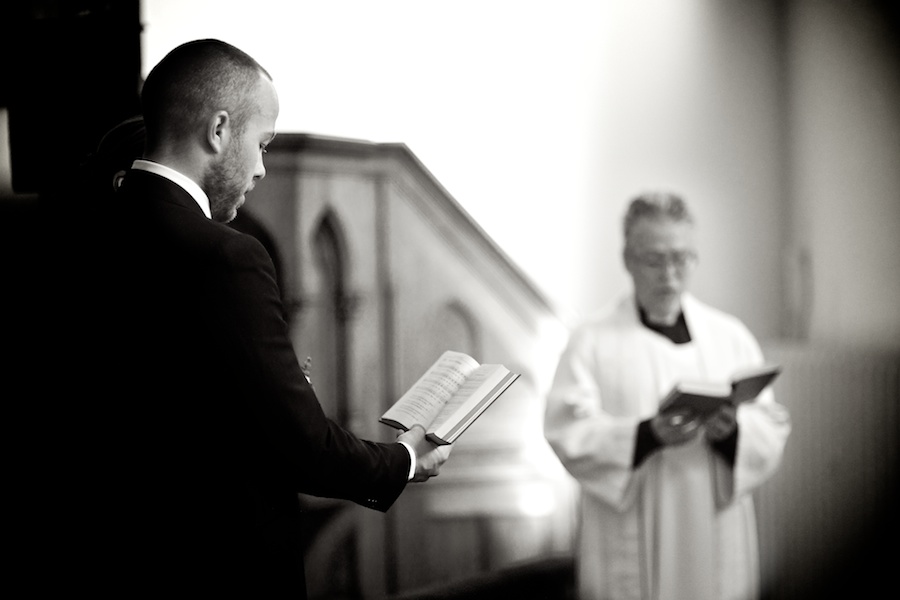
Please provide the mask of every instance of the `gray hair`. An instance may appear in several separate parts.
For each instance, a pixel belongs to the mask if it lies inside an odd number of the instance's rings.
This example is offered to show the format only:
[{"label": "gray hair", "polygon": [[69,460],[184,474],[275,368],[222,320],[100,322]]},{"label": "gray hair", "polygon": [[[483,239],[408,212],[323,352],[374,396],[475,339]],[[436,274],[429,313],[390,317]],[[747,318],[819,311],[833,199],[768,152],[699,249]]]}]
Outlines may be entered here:
[{"label": "gray hair", "polygon": [[648,192],[635,197],[630,203],[626,212],[623,225],[625,239],[627,239],[636,222],[641,219],[659,219],[666,218],[676,222],[694,223],[693,216],[684,200],[676,194],[667,192]]}]

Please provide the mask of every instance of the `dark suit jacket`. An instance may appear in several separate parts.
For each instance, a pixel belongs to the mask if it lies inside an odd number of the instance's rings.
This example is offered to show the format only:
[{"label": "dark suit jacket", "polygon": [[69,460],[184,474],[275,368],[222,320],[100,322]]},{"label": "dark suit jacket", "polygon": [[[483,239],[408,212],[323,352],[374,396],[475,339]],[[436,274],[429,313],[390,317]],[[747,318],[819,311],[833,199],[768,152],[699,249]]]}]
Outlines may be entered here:
[{"label": "dark suit jacket", "polygon": [[94,396],[80,420],[93,439],[80,441],[87,448],[86,511],[97,522],[101,549],[96,576],[127,583],[127,589],[159,588],[248,590],[257,598],[263,588],[292,589],[294,598],[306,596],[298,528],[302,518],[297,492],[352,501],[385,512],[404,489],[410,464],[408,452],[399,444],[364,442],[326,418],[301,370],[290,341],[271,259],[257,239],[207,219],[191,196],[167,179],[142,171],[130,171],[118,198],[92,236],[93,257],[83,262],[94,293],[84,313],[95,353],[80,375],[93,386]]}]

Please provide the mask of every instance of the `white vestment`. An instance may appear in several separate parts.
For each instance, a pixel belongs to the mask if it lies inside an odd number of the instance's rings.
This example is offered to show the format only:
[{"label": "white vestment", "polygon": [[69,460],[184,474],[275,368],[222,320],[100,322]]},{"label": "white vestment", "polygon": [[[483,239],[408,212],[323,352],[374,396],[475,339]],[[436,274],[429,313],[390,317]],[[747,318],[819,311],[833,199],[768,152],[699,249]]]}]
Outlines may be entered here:
[{"label": "white vestment", "polygon": [[727,382],[735,370],[763,363],[763,356],[756,339],[740,321],[685,294],[681,304],[692,340],[678,345],[641,324],[633,295],[625,298],[608,312],[574,330],[562,356],[547,400],[544,434],[563,464],[582,488],[577,561],[580,600],[748,600],[757,596],[759,584],[756,523],[751,493],[778,468],[790,427],[787,411],[775,401],[770,388],[754,402],[742,405],[737,411],[738,433],[737,452],[733,467],[701,436],[687,444],[662,448],[653,452],[636,468],[632,467],[638,424],[656,414],[660,400],[679,379],[700,379]]}]

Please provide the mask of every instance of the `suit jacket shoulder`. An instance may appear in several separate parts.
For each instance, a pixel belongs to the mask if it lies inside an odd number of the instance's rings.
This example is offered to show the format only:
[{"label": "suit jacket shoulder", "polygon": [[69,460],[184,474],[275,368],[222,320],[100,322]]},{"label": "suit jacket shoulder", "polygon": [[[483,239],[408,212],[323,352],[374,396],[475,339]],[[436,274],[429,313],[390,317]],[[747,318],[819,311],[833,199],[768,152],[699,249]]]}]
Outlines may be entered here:
[{"label": "suit jacket shoulder", "polygon": [[[121,207],[128,223],[122,243],[135,276],[130,279],[134,312],[147,316],[143,335],[169,350],[163,360],[155,353],[140,353],[166,385],[209,400],[180,403],[178,410],[191,419],[218,453],[250,472],[258,488],[346,499],[385,511],[405,487],[410,458],[402,445],[365,442],[327,418],[301,370],[291,342],[271,257],[257,239],[207,218],[187,192],[164,178],[135,170],[127,175]],[[202,423],[213,424],[232,435],[202,429]]]}]

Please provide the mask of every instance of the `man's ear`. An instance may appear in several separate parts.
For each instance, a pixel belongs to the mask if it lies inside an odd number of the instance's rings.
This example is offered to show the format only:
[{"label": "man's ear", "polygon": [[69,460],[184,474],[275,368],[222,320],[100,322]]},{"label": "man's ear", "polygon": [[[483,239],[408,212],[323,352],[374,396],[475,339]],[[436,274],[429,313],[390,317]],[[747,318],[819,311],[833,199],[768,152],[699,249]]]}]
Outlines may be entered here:
[{"label": "man's ear", "polygon": [[231,119],[227,111],[221,110],[213,114],[208,121],[207,134],[207,142],[214,153],[223,153],[230,136]]}]

